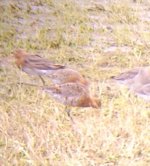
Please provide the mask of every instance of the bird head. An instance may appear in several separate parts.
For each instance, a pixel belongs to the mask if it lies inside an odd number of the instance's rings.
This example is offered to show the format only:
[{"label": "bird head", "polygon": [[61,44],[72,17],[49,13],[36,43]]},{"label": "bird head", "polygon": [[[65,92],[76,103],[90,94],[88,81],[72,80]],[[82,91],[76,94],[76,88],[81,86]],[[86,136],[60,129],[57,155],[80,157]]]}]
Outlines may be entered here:
[{"label": "bird head", "polygon": [[20,58],[24,57],[28,55],[23,49],[18,49],[12,52],[13,56],[17,59],[22,59]]},{"label": "bird head", "polygon": [[16,62],[15,62],[18,67],[21,68],[19,67],[23,66],[24,62],[25,62],[25,58],[28,54],[23,50],[22,49],[18,49],[12,52],[13,56],[16,60]]},{"label": "bird head", "polygon": [[97,98],[92,97],[88,96],[82,96],[78,102],[78,106],[81,107],[87,107],[100,108],[101,106],[101,101]]}]

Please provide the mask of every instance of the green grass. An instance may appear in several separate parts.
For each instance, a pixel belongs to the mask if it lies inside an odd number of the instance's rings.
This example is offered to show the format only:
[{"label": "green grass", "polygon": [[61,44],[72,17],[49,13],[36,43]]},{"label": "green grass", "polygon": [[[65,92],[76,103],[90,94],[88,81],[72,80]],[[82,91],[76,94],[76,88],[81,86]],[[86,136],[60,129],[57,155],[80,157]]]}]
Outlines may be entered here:
[{"label": "green grass", "polygon": [[[0,160],[2,165],[55,165],[74,166],[78,165],[109,166],[149,166],[150,144],[149,126],[150,118],[150,104],[130,93],[126,88],[122,88],[107,80],[110,76],[115,75],[125,70],[140,66],[149,65],[149,45],[150,39],[149,22],[142,21],[140,15],[143,11],[148,11],[148,1],[144,0],[140,1],[135,5],[129,0],[125,0],[121,4],[119,0],[109,3],[101,4],[105,10],[96,10],[98,9],[86,10],[96,2],[82,1],[83,5],[78,1],[72,0],[53,0],[15,1],[2,2],[0,6],[1,15],[0,16],[0,121]],[[36,76],[30,77],[25,73],[21,72],[11,61],[10,52],[17,48],[22,48],[30,52],[38,53],[42,56],[61,64],[64,64],[79,71],[91,81],[90,91],[102,100],[102,109],[82,108],[70,108],[76,124],[72,124],[65,111],[65,106],[59,103],[36,87],[33,87],[17,84],[19,81],[37,84],[41,84],[40,80]],[[113,46],[117,47],[116,51],[103,51]],[[122,51],[123,47],[131,48],[126,52]],[[47,84],[50,80],[46,80]]]},{"label": "green grass", "polygon": [[112,23],[118,22],[120,23],[127,24],[125,23],[132,24],[133,24],[137,22],[138,20],[138,18],[136,14],[136,10],[134,10],[130,7],[131,5],[130,3],[126,1],[120,2],[119,1],[115,3],[113,2],[109,7],[109,9],[110,13],[109,13],[111,18],[108,20]]}]

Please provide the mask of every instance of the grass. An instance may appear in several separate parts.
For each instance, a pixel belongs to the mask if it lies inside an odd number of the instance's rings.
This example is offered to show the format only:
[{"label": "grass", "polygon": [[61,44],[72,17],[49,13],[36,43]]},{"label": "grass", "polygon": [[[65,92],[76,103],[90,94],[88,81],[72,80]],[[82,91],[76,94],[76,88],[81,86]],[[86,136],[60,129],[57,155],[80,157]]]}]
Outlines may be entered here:
[{"label": "grass", "polygon": [[[98,2],[81,1],[85,5],[80,5],[80,1],[68,0],[63,1],[53,0],[15,1],[1,2],[0,9],[1,13],[0,18],[0,102],[0,160],[2,165],[59,165],[72,166],[76,165],[111,166],[149,166],[150,146],[149,124],[150,120],[150,104],[147,102],[129,93],[127,89],[121,88],[107,80],[110,76],[115,75],[125,70],[139,66],[149,65],[149,47],[150,39],[149,22],[142,20],[141,16],[142,12],[148,11],[148,1],[144,0],[134,3],[129,0],[125,0],[121,4],[118,0],[111,3],[103,3],[99,4],[106,10],[101,10],[93,7],[93,4]],[[41,84],[40,80],[36,77],[29,77],[26,73],[22,73],[17,67],[9,62],[10,52],[17,48],[23,48],[31,52],[40,54],[43,56],[76,69],[91,80],[91,92],[101,99],[102,103],[102,108],[97,110],[90,108],[71,108],[75,123],[71,123],[65,111],[65,106],[59,103],[36,87],[32,87],[21,85],[16,83],[20,81]],[[116,46],[116,50],[111,49]],[[92,10],[89,10],[91,4]]]}]

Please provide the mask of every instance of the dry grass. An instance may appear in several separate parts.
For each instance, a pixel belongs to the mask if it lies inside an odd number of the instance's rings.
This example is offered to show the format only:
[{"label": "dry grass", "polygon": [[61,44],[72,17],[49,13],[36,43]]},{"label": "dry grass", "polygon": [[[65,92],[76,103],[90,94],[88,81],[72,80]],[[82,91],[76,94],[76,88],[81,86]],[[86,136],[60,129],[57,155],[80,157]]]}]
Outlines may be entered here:
[{"label": "dry grass", "polygon": [[[0,55],[1,59],[0,64],[0,160],[1,165],[56,165],[74,166],[78,165],[109,166],[148,166],[150,162],[150,104],[135,96],[129,93],[127,89],[119,88],[110,81],[106,81],[109,77],[129,68],[140,66],[149,65],[150,49],[150,30],[149,32],[150,21],[148,17],[149,13],[149,1],[144,0],[140,0],[136,3],[125,0],[122,2],[116,0],[111,3],[99,3],[95,1],[90,2],[86,0],[82,1],[68,0],[52,0],[18,1],[20,0],[8,1],[2,0],[0,4]],[[102,101],[102,108],[97,110],[90,108],[71,108],[76,124],[72,124],[64,111],[65,107],[35,87],[30,87],[18,84],[19,81],[24,82],[40,83],[39,79],[35,77],[30,78],[27,74],[23,73],[4,59],[10,56],[11,51],[19,47],[23,48],[32,52],[40,53],[44,56],[60,63],[66,64],[81,71],[87,77],[91,80],[91,91],[99,97]]]}]

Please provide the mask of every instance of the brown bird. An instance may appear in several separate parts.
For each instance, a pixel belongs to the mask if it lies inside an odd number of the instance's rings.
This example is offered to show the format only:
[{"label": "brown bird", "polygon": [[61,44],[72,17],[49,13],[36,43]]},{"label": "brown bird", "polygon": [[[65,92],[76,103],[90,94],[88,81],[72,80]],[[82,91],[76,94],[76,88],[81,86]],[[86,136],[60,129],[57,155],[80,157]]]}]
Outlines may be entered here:
[{"label": "brown bird", "polygon": [[30,54],[20,49],[19,49],[15,51],[14,50],[13,54],[16,60],[16,65],[20,68],[25,72],[29,74],[30,75],[38,75],[41,79],[43,83],[45,83],[42,77],[42,76],[50,73],[55,70],[62,69],[66,68],[65,67],[64,65],[55,64],[50,61],[46,59],[41,57],[41,56],[35,54],[35,55]]},{"label": "brown bird", "polygon": [[[100,100],[96,98],[91,96],[88,89],[82,84],[80,83],[65,83],[65,84],[50,86],[52,87],[44,87],[43,90],[44,91],[48,93],[58,101],[62,103],[67,106],[82,107],[87,107],[100,108],[101,104]],[[70,110],[66,110],[69,117],[72,119],[72,117],[70,115]]]},{"label": "brown bird", "polygon": [[17,66],[23,70],[25,72],[31,75],[38,75],[41,79],[44,85],[44,81],[42,77],[43,75],[46,76],[51,79],[51,81],[55,84],[61,84],[69,82],[78,82],[84,85],[88,86],[89,84],[87,80],[77,71],[66,67],[66,66],[55,64],[46,59],[43,58],[38,55],[33,55],[25,52],[25,51],[18,49],[20,50],[17,50],[13,53],[16,60],[16,62]]},{"label": "brown bird", "polygon": [[88,87],[89,83],[78,71],[68,68],[63,68],[65,69],[60,69],[53,71],[49,74],[46,75],[51,79],[51,81],[55,84],[62,84],[71,82],[74,83],[80,83]]}]

